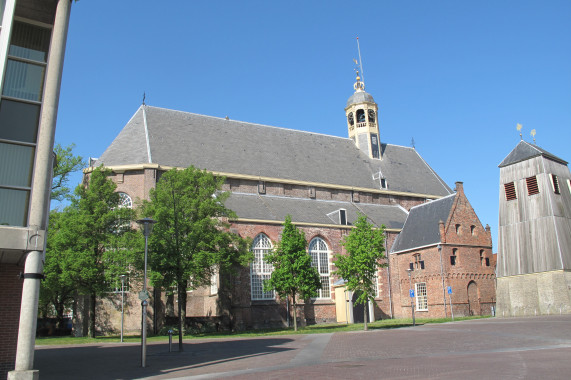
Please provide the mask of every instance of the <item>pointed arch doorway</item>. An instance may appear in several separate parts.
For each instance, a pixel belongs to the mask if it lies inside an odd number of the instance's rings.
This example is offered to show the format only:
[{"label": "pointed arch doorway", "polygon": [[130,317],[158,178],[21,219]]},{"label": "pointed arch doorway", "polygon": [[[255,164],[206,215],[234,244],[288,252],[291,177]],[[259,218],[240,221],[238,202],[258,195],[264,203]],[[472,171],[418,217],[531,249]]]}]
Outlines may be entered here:
[{"label": "pointed arch doorway", "polygon": [[477,285],[475,281],[470,281],[467,288],[468,297],[468,301],[469,315],[480,315],[481,311],[479,299],[479,291]]}]

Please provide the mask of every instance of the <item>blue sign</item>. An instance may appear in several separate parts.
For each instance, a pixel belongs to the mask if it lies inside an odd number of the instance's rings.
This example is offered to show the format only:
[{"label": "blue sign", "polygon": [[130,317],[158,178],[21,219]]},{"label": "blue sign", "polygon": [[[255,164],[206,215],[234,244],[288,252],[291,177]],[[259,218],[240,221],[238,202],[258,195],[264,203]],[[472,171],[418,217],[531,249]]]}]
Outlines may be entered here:
[{"label": "blue sign", "polygon": [[413,289],[409,289],[410,298],[414,298],[414,291]]},{"label": "blue sign", "polygon": [[452,290],[451,286],[448,286],[447,288],[447,292],[448,294],[452,294]]}]

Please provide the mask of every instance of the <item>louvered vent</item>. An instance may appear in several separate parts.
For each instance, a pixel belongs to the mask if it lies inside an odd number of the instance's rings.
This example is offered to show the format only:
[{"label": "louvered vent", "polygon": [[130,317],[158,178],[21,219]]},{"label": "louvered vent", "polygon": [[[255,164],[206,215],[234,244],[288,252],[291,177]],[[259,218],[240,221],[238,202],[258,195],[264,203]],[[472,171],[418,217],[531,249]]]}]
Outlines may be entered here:
[{"label": "louvered vent", "polygon": [[528,191],[528,195],[534,195],[539,193],[538,185],[536,176],[532,176],[534,177],[530,177],[526,178],[526,182]]},{"label": "louvered vent", "polygon": [[556,194],[560,194],[560,189],[558,181],[558,179],[557,175],[553,174],[552,175],[552,180],[554,192]]},{"label": "louvered vent", "polygon": [[506,196],[506,200],[509,201],[517,199],[516,193],[515,190],[515,186],[514,182],[512,182],[504,184],[505,192]]}]

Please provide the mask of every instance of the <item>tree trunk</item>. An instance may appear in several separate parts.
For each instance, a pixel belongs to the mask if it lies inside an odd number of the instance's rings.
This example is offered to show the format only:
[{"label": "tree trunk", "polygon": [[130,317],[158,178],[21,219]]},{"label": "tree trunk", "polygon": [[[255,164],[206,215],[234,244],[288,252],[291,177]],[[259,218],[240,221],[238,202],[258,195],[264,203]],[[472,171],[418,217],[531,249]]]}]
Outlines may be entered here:
[{"label": "tree trunk", "polygon": [[185,324],[186,314],[186,289],[185,284],[180,284],[179,282],[178,287],[178,305],[179,327],[179,352],[183,352],[183,337]]},{"label": "tree trunk", "polygon": [[63,329],[64,325],[63,321],[64,319],[64,303],[63,301],[59,302],[59,299],[57,303],[54,302],[54,304],[56,312],[56,322],[57,320],[56,328],[59,329]]},{"label": "tree trunk", "polygon": [[175,315],[174,310],[174,292],[167,294],[166,303],[166,308],[165,312],[168,317],[172,317]]},{"label": "tree trunk", "polygon": [[90,322],[89,327],[89,334],[91,338],[95,338],[95,331],[96,313],[95,315],[96,307],[96,296],[93,292],[90,296],[90,307],[89,318]]},{"label": "tree trunk", "polygon": [[294,326],[294,331],[297,331],[297,312],[296,303],[295,294],[293,294],[292,298],[293,308]]},{"label": "tree trunk", "polygon": [[367,301],[363,304],[364,310],[364,331],[368,331],[368,322],[367,324],[368,318],[368,301]]}]

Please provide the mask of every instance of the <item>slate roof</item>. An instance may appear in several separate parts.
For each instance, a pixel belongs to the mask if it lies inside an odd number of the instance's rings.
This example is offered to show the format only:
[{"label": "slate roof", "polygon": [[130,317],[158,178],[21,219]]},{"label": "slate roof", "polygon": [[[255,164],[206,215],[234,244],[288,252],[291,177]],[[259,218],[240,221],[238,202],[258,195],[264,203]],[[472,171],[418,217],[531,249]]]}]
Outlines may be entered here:
[{"label": "slate roof", "polygon": [[115,166],[154,163],[165,166],[186,167],[193,165],[198,168],[218,172],[249,175],[363,188],[379,189],[379,171],[386,179],[389,190],[443,196],[449,195],[452,191],[421,157],[415,149],[382,143],[382,160],[369,158],[358,149],[351,139],[249,123],[148,106],[140,107],[116,138],[97,161],[95,165]]},{"label": "slate roof", "polygon": [[518,144],[499,165],[500,168],[514,164],[535,157],[539,156],[543,156],[550,159],[561,163],[567,165],[566,161],[535,145],[522,140]]},{"label": "slate roof", "polygon": [[392,247],[391,252],[393,253],[412,249],[438,243],[442,240],[440,239],[439,220],[446,222],[450,213],[456,194],[455,194],[436,200],[413,207],[410,211],[403,228]]},{"label": "slate roof", "polygon": [[334,217],[336,212],[341,209],[345,209],[348,224],[352,226],[357,219],[358,213],[365,214],[374,225],[379,226],[384,225],[388,228],[395,229],[401,229],[407,216],[406,210],[398,206],[354,203],[339,201],[329,201],[279,196],[263,195],[248,193],[231,193],[224,205],[234,211],[239,218],[266,220],[283,222],[288,214],[292,217],[293,222],[320,224],[339,224],[339,220]]}]

